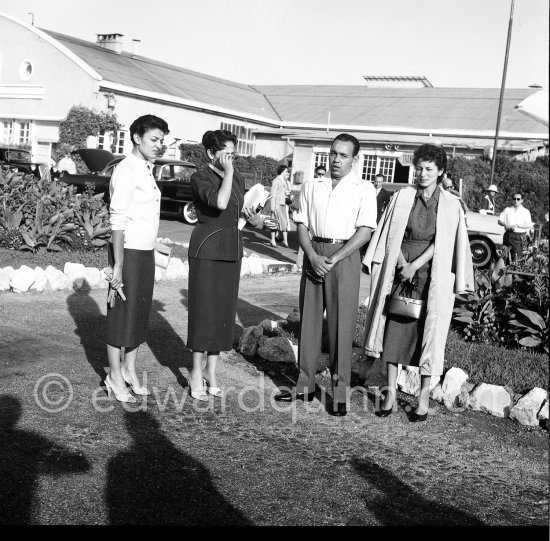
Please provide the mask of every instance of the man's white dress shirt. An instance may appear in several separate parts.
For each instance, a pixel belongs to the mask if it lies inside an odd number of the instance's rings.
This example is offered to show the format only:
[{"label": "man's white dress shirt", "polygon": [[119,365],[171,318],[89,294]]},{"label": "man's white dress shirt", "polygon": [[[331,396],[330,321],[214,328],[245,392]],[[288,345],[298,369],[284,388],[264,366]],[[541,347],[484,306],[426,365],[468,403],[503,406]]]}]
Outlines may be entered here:
[{"label": "man's white dress shirt", "polygon": [[511,229],[512,232],[517,233],[527,233],[533,226],[533,224],[529,210],[521,205],[517,207],[512,206],[505,208],[499,216],[499,220],[503,222],[506,229]]}]

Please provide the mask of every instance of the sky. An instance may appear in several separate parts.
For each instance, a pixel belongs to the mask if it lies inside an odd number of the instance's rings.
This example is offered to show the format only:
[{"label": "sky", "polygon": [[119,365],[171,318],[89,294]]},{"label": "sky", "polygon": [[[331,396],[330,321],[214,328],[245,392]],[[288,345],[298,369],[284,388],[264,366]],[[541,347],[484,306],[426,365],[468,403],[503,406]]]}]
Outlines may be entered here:
[{"label": "sky", "polygon": [[[125,50],[130,51],[133,38],[141,40],[139,54],[157,60],[199,72],[250,85],[291,84],[308,84],[363,85],[363,75],[424,75],[435,87],[500,87],[502,82],[511,0],[157,0],[153,2],[149,0],[0,0],[0,12],[31,24],[33,16],[35,26],[94,42],[98,33],[122,33]],[[549,0],[515,0],[512,33],[506,80],[506,88],[525,88],[534,83],[549,88]]]}]

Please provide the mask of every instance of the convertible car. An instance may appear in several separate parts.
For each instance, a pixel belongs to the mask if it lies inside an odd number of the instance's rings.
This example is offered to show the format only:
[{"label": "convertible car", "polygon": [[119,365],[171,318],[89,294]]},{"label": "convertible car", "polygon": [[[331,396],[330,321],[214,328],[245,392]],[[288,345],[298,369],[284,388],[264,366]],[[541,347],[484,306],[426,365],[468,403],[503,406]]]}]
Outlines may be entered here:
[{"label": "convertible car", "polygon": [[[191,175],[196,171],[196,166],[189,162],[175,159],[159,158],[154,162],[153,174],[161,193],[161,212],[176,214],[184,219],[188,224],[194,224],[198,221],[192,200],[190,180]],[[103,193],[105,202],[109,203],[109,185],[114,168],[125,158],[113,155],[110,151],[99,149],[80,149],[71,153],[79,156],[89,170],[89,174],[70,174],[65,172],[60,176],[60,181],[73,185],[77,188],[77,192],[84,192],[86,183],[91,182],[94,186],[96,193]]]}]

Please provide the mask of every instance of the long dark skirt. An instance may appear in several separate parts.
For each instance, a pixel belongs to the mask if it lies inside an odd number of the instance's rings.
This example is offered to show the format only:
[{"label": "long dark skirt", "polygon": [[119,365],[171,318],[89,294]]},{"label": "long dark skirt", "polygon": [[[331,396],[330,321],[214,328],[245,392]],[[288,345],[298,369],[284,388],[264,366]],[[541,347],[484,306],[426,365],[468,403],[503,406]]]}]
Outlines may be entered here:
[{"label": "long dark skirt", "polygon": [[232,349],[240,277],[241,261],[218,261],[189,258],[188,305],[188,331],[187,348],[198,351],[228,351]]},{"label": "long dark skirt", "polygon": [[[117,295],[114,308],[107,307],[107,322],[106,343],[113,346],[120,347],[133,348],[138,346],[145,341],[153,295],[155,268],[153,250],[146,251],[125,248],[122,277],[123,285],[122,290],[126,298],[123,303]],[[113,246],[109,242],[108,257],[109,264],[112,268],[114,263]]]}]

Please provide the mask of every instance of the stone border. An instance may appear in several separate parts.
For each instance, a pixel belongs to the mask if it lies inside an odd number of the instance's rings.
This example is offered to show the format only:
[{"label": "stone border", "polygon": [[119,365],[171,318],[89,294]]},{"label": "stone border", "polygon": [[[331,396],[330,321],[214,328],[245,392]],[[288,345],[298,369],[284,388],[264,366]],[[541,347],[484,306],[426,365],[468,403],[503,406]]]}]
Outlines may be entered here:
[{"label": "stone border", "polygon": [[[441,376],[433,376],[430,385],[430,398],[442,404],[449,410],[456,413],[469,409],[475,411],[482,411],[497,417],[514,419],[523,425],[549,429],[549,409],[548,392],[544,389],[536,387],[524,395],[514,394],[510,388],[486,383],[473,384],[468,382],[469,375],[463,370],[457,367],[451,367]],[[289,314],[286,320],[264,320],[257,325],[245,328],[240,338],[238,349],[243,355],[252,356],[257,355],[267,361],[298,364],[298,347],[282,336],[269,337],[264,334],[264,330],[282,326],[293,318],[293,314]],[[378,394],[386,384],[386,376],[384,364],[377,358],[373,362],[367,361],[361,348],[353,348],[351,363],[351,370],[364,381],[364,387]],[[399,367],[397,384],[400,391],[411,396],[419,396],[421,376],[418,367]],[[320,363],[321,367],[329,366],[328,354],[321,354]]]},{"label": "stone border", "polygon": [[[105,279],[104,270],[93,267],[86,267],[82,264],[67,262],[62,271],[50,265],[44,269],[38,266],[33,269],[25,265],[20,266],[17,270],[10,266],[0,269],[0,291],[11,291],[17,293],[22,293],[30,291],[47,291],[89,289],[105,289],[109,286]],[[264,259],[255,254],[249,254],[245,252],[245,256],[242,260],[241,276],[252,275],[268,275],[300,272],[301,268],[299,265]],[[189,270],[188,261],[172,257],[166,269],[155,267],[155,282],[166,280],[173,280],[188,277]],[[166,238],[160,238],[156,241],[170,246],[177,245],[188,248],[188,243],[179,243]]]}]

